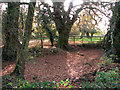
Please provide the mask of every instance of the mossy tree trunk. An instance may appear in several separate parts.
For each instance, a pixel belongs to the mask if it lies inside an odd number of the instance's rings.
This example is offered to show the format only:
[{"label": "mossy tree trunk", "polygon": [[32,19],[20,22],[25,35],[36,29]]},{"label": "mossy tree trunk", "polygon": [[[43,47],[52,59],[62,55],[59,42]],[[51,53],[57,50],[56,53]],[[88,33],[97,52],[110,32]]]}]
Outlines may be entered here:
[{"label": "mossy tree trunk", "polygon": [[32,29],[32,25],[34,13],[35,4],[37,3],[34,2],[30,2],[29,4],[28,13],[25,25],[25,34],[23,38],[22,44],[19,48],[17,54],[17,59],[16,66],[13,72],[13,74],[21,76],[24,78],[25,63],[26,59],[27,59],[27,55],[29,42],[31,35]]},{"label": "mossy tree trunk", "polygon": [[120,2],[116,2],[115,5],[112,10],[113,14],[112,18],[111,16],[110,25],[110,29],[106,35],[105,38],[105,43],[106,41],[105,46],[105,50],[107,54],[108,57],[111,53],[112,54],[117,55],[119,59],[119,60],[115,61],[116,62],[120,62],[120,6]]},{"label": "mossy tree trunk", "polygon": [[14,38],[17,38],[18,40],[18,26],[19,12],[19,3],[15,2],[17,3],[13,2],[9,2],[8,4],[7,15],[4,17],[6,18],[4,22],[4,28],[3,28],[5,35],[5,43],[3,48],[2,57],[4,60],[13,61],[17,60],[16,59],[17,53],[16,41],[15,43]]},{"label": "mossy tree trunk", "polygon": [[[114,26],[113,33],[113,45],[115,52],[115,53],[119,58],[120,60],[120,1],[118,2],[116,2],[115,5],[113,13],[113,17],[114,21],[113,19],[114,23],[113,21],[115,28]],[[119,60],[119,62],[120,62],[120,61]]]},{"label": "mossy tree trunk", "polygon": [[64,5],[63,4],[65,3],[61,2],[55,2],[53,3],[54,7],[54,19],[53,19],[56,25],[56,28],[59,34],[58,43],[58,47],[63,49],[68,50],[70,49],[68,41],[69,37],[69,34],[71,30],[71,28],[73,24],[76,20],[77,18],[77,14],[79,13],[74,14],[76,15],[72,17],[74,18],[70,19],[70,14],[69,16],[70,12],[70,11],[73,5],[72,6],[72,2],[70,5],[68,11],[65,11],[64,9]]},{"label": "mossy tree trunk", "polygon": [[[58,32],[59,34],[58,43],[58,47],[61,48],[65,50],[69,50],[70,49],[68,41],[69,37],[69,35],[71,28],[72,24],[71,26],[65,25],[65,24],[61,26],[60,23],[58,26],[56,22]],[[66,28],[66,26],[67,26],[67,27]]]},{"label": "mossy tree trunk", "polygon": [[54,46],[53,42],[54,42],[53,34],[50,27],[47,25],[48,24],[44,22],[43,27],[46,31],[47,35],[47,36],[50,40],[51,44],[51,46]]}]

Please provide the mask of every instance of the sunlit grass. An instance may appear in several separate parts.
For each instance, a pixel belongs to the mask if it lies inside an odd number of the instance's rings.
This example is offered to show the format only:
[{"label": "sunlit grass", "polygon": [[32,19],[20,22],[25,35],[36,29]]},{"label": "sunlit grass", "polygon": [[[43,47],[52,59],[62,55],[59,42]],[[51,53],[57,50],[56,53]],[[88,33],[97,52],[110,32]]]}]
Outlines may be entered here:
[{"label": "sunlit grass", "polygon": [[70,36],[69,40],[72,41],[102,41],[103,40],[103,36],[102,38],[98,37],[94,37],[90,38],[84,37],[81,39],[77,37],[73,38],[74,37],[71,38]]}]

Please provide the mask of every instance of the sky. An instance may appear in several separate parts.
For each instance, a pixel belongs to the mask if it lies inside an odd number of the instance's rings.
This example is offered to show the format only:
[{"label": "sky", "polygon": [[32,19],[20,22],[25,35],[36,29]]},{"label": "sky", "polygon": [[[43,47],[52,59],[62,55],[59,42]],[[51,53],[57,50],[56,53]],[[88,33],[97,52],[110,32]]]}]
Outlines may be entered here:
[{"label": "sky", "polygon": [[[108,21],[109,23],[109,19],[104,16],[102,21],[99,23],[97,27],[101,29],[104,33],[105,35],[107,33],[108,23],[109,25]],[[68,8],[68,6],[70,2],[71,1],[73,2],[73,6],[79,5],[83,3],[83,0],[70,0],[66,0],[64,4],[65,8],[63,9],[67,10]],[[51,5],[52,5],[52,1],[50,0],[45,0],[45,2],[46,2]],[[4,10],[5,9],[7,5],[3,4],[2,6],[2,10]],[[20,1],[25,1],[29,2],[29,0],[22,0]],[[106,27],[105,25],[106,22]],[[105,0],[103,0],[105,1],[107,1]],[[39,1],[40,1],[41,0],[39,0]],[[58,1],[59,1],[60,0],[58,0]],[[84,1],[85,1],[86,0],[84,0]],[[108,1],[110,0],[107,0]],[[111,1],[112,1],[113,0],[111,0]]]}]

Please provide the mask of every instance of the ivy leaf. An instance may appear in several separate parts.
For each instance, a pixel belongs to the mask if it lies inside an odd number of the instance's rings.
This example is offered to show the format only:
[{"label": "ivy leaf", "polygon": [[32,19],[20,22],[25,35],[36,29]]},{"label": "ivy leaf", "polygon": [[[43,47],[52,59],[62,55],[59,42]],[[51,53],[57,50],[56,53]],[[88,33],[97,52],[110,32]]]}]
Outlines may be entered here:
[{"label": "ivy leaf", "polygon": [[13,86],[11,85],[14,85],[10,82],[10,83],[7,84]]}]

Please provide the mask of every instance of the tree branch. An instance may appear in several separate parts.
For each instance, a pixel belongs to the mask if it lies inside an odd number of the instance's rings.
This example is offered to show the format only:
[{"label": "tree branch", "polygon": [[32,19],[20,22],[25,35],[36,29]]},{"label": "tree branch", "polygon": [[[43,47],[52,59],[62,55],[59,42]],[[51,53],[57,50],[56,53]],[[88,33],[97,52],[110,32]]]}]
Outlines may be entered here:
[{"label": "tree branch", "polygon": [[76,10],[74,15],[73,16],[71,23],[73,24],[77,19],[78,15],[83,9],[84,5],[82,5],[82,7]]},{"label": "tree branch", "polygon": [[93,7],[86,7],[86,8],[91,10],[95,12],[94,9],[99,11],[99,12],[103,14],[110,19],[112,17],[107,16],[104,12],[97,8]]}]

